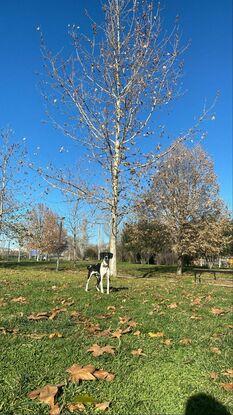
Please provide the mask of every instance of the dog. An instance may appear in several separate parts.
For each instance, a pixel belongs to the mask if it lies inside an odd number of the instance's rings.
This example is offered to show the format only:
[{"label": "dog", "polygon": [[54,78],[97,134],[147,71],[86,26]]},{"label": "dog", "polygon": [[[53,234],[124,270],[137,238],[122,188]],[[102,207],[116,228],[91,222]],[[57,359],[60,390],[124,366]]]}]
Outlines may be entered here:
[{"label": "dog", "polygon": [[87,266],[88,272],[87,280],[86,284],[85,291],[88,291],[88,288],[90,280],[94,275],[97,279],[97,282],[96,287],[97,291],[101,291],[101,293],[104,293],[103,286],[103,279],[106,275],[107,283],[107,294],[109,294],[110,271],[109,266],[110,259],[113,257],[113,254],[110,252],[101,252],[100,255],[100,260],[101,258],[103,262],[92,265]]}]

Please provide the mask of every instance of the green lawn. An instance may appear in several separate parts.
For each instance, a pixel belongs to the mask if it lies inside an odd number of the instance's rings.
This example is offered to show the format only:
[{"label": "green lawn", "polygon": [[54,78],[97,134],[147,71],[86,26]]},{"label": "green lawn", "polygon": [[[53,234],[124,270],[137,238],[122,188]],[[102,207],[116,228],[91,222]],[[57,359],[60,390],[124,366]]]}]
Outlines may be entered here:
[{"label": "green lawn", "polygon": [[[191,274],[187,274],[181,278],[177,279],[173,268],[138,265],[120,265],[120,274],[125,275],[143,276],[145,278],[123,278],[113,279],[111,283],[113,288],[109,296],[100,294],[92,288],[88,294],[84,290],[84,283],[86,275],[85,263],[69,269],[68,264],[62,264],[63,270],[57,273],[53,270],[54,264],[10,264],[0,265],[0,413],[7,415],[42,415],[49,414],[49,406],[27,398],[28,393],[47,384],[65,383],[58,397],[61,414],[70,414],[68,407],[70,403],[86,401],[84,415],[98,413],[93,403],[86,402],[92,398],[96,402],[112,401],[106,413],[123,415],[140,414],[165,414],[208,415],[207,409],[195,406],[194,411],[185,410],[188,398],[201,393],[209,394],[228,409],[232,409],[231,392],[227,390],[232,380],[228,371],[232,366],[230,350],[232,325],[230,309],[232,303],[231,289],[207,284],[195,285]],[[115,378],[109,382],[104,380],[84,381],[79,384],[71,383],[66,369],[75,363],[83,366],[89,364],[115,374]],[[115,355],[105,354],[96,358],[86,350],[95,343],[101,346],[110,345],[116,348]],[[27,319],[32,313],[51,312],[56,306],[63,309],[55,318],[38,321]],[[231,413],[216,403],[214,409],[208,412],[213,415]],[[130,332],[123,334],[119,339],[111,336],[114,331],[127,328],[133,322]],[[131,351],[142,349],[143,356],[132,356]],[[127,317],[132,319],[120,325],[119,317]],[[98,334],[110,328],[111,332],[104,337]],[[63,337],[48,338],[52,333],[60,333]],[[93,329],[98,322],[101,331]],[[155,337],[150,337],[149,333],[155,333]],[[139,336],[133,334],[140,330]]]}]

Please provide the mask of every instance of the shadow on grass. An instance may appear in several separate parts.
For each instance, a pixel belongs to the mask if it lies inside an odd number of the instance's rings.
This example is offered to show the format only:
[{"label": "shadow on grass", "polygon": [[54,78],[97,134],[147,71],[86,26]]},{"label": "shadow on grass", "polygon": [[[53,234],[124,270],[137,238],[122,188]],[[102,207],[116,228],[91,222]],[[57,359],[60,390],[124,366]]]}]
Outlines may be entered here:
[{"label": "shadow on grass", "polygon": [[[26,260],[28,261],[23,261],[19,262],[15,261],[1,261],[0,264],[0,270],[1,268],[12,269],[28,269],[28,268],[40,270],[45,270],[54,271],[56,268],[56,260],[44,261],[40,261]],[[63,261],[65,262],[61,262],[59,267],[59,271],[67,271],[71,270],[73,271],[83,269],[87,268],[88,262],[84,262],[76,263],[69,261]]]},{"label": "shadow on grass", "polygon": [[110,288],[110,292],[117,292],[127,290],[130,288],[123,286],[121,287],[112,287]]},{"label": "shadow on grass", "polygon": [[185,415],[231,415],[227,408],[213,397],[209,395],[203,393],[199,393],[189,398],[186,404]]}]

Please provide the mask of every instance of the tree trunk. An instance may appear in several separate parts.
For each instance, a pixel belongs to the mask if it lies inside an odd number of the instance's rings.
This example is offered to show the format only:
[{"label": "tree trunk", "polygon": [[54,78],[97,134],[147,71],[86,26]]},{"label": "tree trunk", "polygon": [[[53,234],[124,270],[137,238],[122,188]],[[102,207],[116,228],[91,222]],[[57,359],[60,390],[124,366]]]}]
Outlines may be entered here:
[{"label": "tree trunk", "polygon": [[19,247],[18,254],[18,262],[20,262],[21,258],[21,251]]},{"label": "tree trunk", "polygon": [[183,271],[183,258],[181,254],[178,258],[177,265],[177,275],[182,275]]},{"label": "tree trunk", "polygon": [[110,275],[113,276],[117,276],[117,231],[116,214],[115,216],[112,212],[111,224],[110,243],[110,251],[113,255],[113,257],[110,261]]}]

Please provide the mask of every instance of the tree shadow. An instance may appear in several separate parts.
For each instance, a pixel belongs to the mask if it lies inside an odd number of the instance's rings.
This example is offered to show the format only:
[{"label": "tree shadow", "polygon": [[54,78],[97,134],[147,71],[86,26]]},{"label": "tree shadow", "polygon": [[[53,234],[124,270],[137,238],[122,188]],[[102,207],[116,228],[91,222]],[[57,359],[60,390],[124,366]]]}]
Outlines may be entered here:
[{"label": "tree shadow", "polygon": [[194,395],[189,398],[186,404],[185,415],[231,415],[231,414],[227,408],[213,397],[204,393],[201,393]]},{"label": "tree shadow", "polygon": [[115,292],[127,290],[130,288],[124,286],[122,287],[112,287],[110,288],[110,292]]}]

